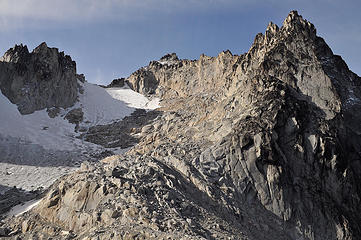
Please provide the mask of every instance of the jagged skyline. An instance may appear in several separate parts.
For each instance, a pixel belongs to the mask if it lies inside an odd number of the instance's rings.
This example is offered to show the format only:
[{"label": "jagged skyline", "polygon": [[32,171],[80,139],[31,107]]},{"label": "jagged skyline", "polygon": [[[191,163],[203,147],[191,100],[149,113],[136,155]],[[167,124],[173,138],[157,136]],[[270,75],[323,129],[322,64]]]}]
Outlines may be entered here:
[{"label": "jagged skyline", "polygon": [[129,78],[114,80],[110,86],[100,86],[85,82],[83,76],[76,74],[74,61],[43,43],[31,53],[22,45],[7,52],[0,63],[0,171],[0,238],[21,239],[86,239],[90,240],[135,239],[201,240],[205,239],[280,240],[298,239],[313,240],[356,240],[361,236],[361,131],[361,78],[349,70],[340,56],[334,54],[323,38],[316,36],[316,26],[299,15],[297,11],[290,11],[281,28],[269,23],[264,35],[258,33],[249,51],[243,55],[233,55],[228,51],[221,52],[217,57],[202,56],[197,60],[181,60],[174,54],[170,54],[134,72]]},{"label": "jagged skyline", "polygon": [[50,47],[56,47],[68,54],[77,62],[78,72],[85,74],[88,81],[100,84],[107,84],[113,79],[119,77],[126,77],[141,66],[147,65],[149,61],[157,59],[169,52],[176,52],[180,58],[196,59],[203,53],[214,57],[223,50],[229,49],[234,54],[241,54],[247,51],[251,45],[255,36],[259,32],[264,32],[268,22],[272,21],[281,26],[284,17],[290,10],[295,9],[305,18],[317,25],[318,34],[325,39],[335,53],[343,57],[351,70],[361,75],[360,45],[361,41],[359,21],[361,17],[357,12],[361,5],[356,1],[349,1],[341,3],[324,0],[314,2],[308,1],[300,3],[294,3],[290,1],[235,1],[231,0],[195,1],[191,0],[179,2],[159,0],[147,1],[83,1],[48,1],[40,0],[15,2],[4,0],[0,2],[0,31],[2,35],[0,42],[0,50],[2,54],[15,44],[23,43],[32,49],[45,40]]}]

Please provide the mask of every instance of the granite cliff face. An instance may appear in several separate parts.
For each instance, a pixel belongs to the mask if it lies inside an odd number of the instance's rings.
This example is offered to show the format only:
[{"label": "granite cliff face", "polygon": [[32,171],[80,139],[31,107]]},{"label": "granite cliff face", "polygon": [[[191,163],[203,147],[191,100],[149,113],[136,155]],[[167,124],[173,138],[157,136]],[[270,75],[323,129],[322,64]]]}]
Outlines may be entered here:
[{"label": "granite cliff face", "polygon": [[145,94],[162,97],[160,114],[149,124],[135,131],[141,138],[141,142],[124,155],[109,157],[95,165],[84,163],[79,171],[60,180],[53,186],[40,204],[30,213],[10,221],[7,226],[12,229],[18,229],[24,237],[36,236],[41,237],[89,239],[310,239],[358,239],[361,234],[361,178],[361,125],[361,79],[349,70],[341,57],[334,55],[323,39],[317,36],[314,26],[294,11],[288,15],[281,28],[270,22],[265,34],[258,34],[248,53],[238,56],[226,50],[215,57],[200,56],[199,60],[181,60],[174,54],[169,54],[134,73],[125,80],[132,89]]},{"label": "granite cliff face", "polygon": [[58,52],[58,49],[47,47],[46,43],[42,43],[30,53],[25,45],[17,45],[13,48],[9,49],[0,60],[0,88],[2,93],[13,103],[18,105],[19,111],[23,114],[30,114],[37,110],[54,107],[62,107],[64,108],[72,106],[75,102],[77,97],[78,89],[76,69],[76,64],[68,55],[64,55],[64,52]]}]

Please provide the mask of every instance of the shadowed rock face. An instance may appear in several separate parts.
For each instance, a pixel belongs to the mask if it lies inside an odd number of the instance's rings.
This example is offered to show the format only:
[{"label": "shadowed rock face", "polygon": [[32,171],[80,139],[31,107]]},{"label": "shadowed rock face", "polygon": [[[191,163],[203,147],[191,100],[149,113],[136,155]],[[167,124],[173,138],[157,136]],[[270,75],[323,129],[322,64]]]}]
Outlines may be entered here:
[{"label": "shadowed rock face", "polygon": [[2,93],[13,103],[18,105],[19,111],[23,114],[29,114],[41,109],[53,107],[62,107],[64,108],[72,106],[76,101],[78,89],[77,83],[76,66],[75,62],[68,56],[54,48],[48,48],[46,44],[42,43],[30,53],[25,45],[17,45],[13,48],[9,49],[0,60],[0,88]]},{"label": "shadowed rock face", "polygon": [[323,39],[317,36],[314,26],[293,10],[286,19],[281,28],[270,22],[265,34],[258,34],[250,50],[245,55],[235,56],[228,51],[220,53],[217,57],[201,56],[198,61],[180,60],[172,53],[135,72],[126,80],[132,88],[142,93],[159,95],[162,99],[162,114],[141,132],[141,142],[125,155],[107,158],[95,166],[84,165],[80,171],[66,177],[53,186],[45,198],[31,214],[14,220],[9,225],[16,230],[25,220],[29,228],[23,229],[24,235],[55,236],[63,229],[74,230],[78,238],[107,239],[123,236],[162,239],[168,237],[174,239],[250,239],[358,239],[361,234],[361,163],[361,125],[360,78],[349,70],[341,57],[334,55]]}]

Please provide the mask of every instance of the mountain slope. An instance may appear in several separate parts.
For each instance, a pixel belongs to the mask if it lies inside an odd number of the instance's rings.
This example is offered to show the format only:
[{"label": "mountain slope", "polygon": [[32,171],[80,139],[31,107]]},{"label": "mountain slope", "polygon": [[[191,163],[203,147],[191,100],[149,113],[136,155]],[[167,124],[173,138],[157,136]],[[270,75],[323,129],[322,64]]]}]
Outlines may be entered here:
[{"label": "mountain slope", "polygon": [[21,230],[24,237],[37,236],[63,238],[62,233],[70,238],[107,239],[117,238],[132,239],[291,239],[358,239],[361,234],[360,221],[361,204],[360,125],[361,95],[360,78],[349,70],[341,57],[334,55],[323,39],[317,36],[314,26],[294,11],[288,15],[281,28],[270,22],[265,34],[258,34],[249,51],[241,56],[232,55],[229,51],[220,53],[217,57],[201,56],[199,60],[179,60],[175,54],[168,55],[135,72],[126,80],[131,88],[141,93],[160,97],[162,101],[161,114],[140,130],[141,141],[126,154],[106,158],[97,164],[83,164],[79,171],[63,178],[53,185],[39,205],[30,213],[12,220],[5,226]]},{"label": "mountain slope", "polygon": [[[1,90],[5,93],[0,95],[0,200],[0,215],[4,214],[12,206],[35,197],[40,192],[44,191],[57,179],[63,175],[73,171],[84,161],[96,161],[108,155],[125,151],[121,146],[103,146],[89,142],[82,136],[95,126],[119,123],[125,118],[130,118],[140,109],[153,109],[158,107],[157,99],[150,100],[126,87],[105,89],[96,85],[85,82],[81,75],[77,75],[75,71],[75,62],[69,69],[69,64],[58,64],[71,59],[54,48],[48,48],[44,42],[31,53],[29,53],[26,46],[17,46],[7,51],[0,62]],[[42,79],[43,68],[35,68],[35,66],[44,66],[49,76]],[[71,95],[74,90],[77,98],[64,100],[67,94]],[[136,139],[124,134],[123,139],[132,139],[132,143],[126,146],[132,146]],[[28,93],[24,95],[16,91],[27,88]],[[68,81],[75,81],[75,84],[68,84]],[[53,94],[50,100],[45,99]]]}]

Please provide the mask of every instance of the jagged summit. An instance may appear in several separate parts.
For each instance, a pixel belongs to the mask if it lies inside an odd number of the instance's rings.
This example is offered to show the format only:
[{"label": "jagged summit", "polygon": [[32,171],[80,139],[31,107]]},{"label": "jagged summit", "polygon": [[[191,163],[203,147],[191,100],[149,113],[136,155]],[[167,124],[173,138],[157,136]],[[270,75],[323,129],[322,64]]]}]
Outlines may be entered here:
[{"label": "jagged summit", "polygon": [[[233,62],[233,71],[239,75],[245,75],[266,74],[279,79],[285,82],[295,90],[301,92],[305,99],[309,99],[314,104],[319,107],[328,118],[332,118],[341,111],[341,106],[350,103],[350,98],[353,98],[354,91],[352,89],[359,78],[348,70],[347,66],[339,56],[335,56],[324,40],[316,35],[316,30],[313,24],[302,18],[296,11],[292,11],[286,18],[282,27],[280,28],[275,24],[271,22],[266,29],[265,34],[258,34],[250,49],[246,54],[239,56],[234,56],[231,54],[221,54],[215,58],[221,61],[229,61]],[[184,78],[179,75],[164,79],[163,74],[171,66],[169,70],[171,75],[175,73],[172,68],[183,69],[191,65],[196,65],[196,63],[188,60],[178,60],[178,57],[176,62],[172,60],[154,62],[142,70],[142,74],[134,73],[127,80],[132,88],[137,91],[147,94],[156,92],[157,88],[159,93],[167,92],[160,89],[174,86],[171,79]],[[215,79],[223,79],[217,75],[218,71],[214,71],[206,76],[199,76],[191,81],[197,85],[203,83],[208,85],[210,76],[215,75]],[[188,90],[182,91],[177,90],[177,94],[187,94],[198,88],[189,89],[188,86],[182,85],[183,80],[176,84]],[[208,59],[215,59],[203,55],[198,62]],[[334,64],[341,65],[337,69],[331,69]],[[171,59],[171,55],[166,55],[163,59]],[[357,93],[354,99],[358,99],[360,95]],[[221,83],[216,82],[215,85],[220,87]],[[217,69],[220,65],[211,67]],[[233,85],[229,83],[226,89]],[[194,74],[188,77],[193,79]],[[161,88],[157,87],[161,84]]]},{"label": "jagged summit", "polygon": [[287,31],[293,31],[291,30],[306,32],[308,33],[308,37],[311,39],[313,39],[316,35],[316,29],[313,24],[306,20],[300,15],[299,15],[297,11],[291,11],[283,23],[283,24],[282,28]]},{"label": "jagged summit", "polygon": [[27,58],[25,57],[29,55],[29,51],[26,45],[20,44],[21,45],[16,45],[12,48],[9,49],[0,59],[1,62],[12,62],[16,63],[20,59]]},{"label": "jagged summit", "polygon": [[76,63],[67,55],[55,48],[49,48],[44,41],[30,53],[26,45],[15,45],[15,47],[8,50],[0,60],[0,88],[2,93],[13,103],[18,105],[19,111],[23,114],[28,114],[40,109],[55,107],[71,107],[75,102],[77,97],[78,91],[76,68]]},{"label": "jagged summit", "polygon": [[274,34],[275,33],[279,31],[279,27],[275,24],[276,23],[270,22],[267,27],[266,29],[266,33],[269,32]]},{"label": "jagged summit", "polygon": [[281,29],[275,24],[272,22],[270,22],[266,29],[266,33],[269,32],[274,34],[280,30],[285,32],[287,34],[297,34],[303,32],[307,32],[310,39],[314,39],[316,35],[316,29],[313,24],[305,19],[294,10],[295,11],[291,11],[284,21],[282,26]]},{"label": "jagged summit", "polygon": [[45,43],[47,42],[42,42],[39,46],[34,49],[33,52],[37,53],[38,52],[46,51],[48,48],[47,44]]},{"label": "jagged summit", "polygon": [[171,53],[167,54],[165,56],[161,57],[159,61],[178,61],[179,59],[177,55],[175,54],[177,53]]},{"label": "jagged summit", "polygon": [[256,36],[254,44],[261,44],[259,43],[269,44],[274,37],[277,40],[283,41],[288,38],[297,38],[302,37],[303,40],[312,41],[316,40],[316,29],[313,24],[308,21],[299,15],[297,11],[291,11],[287,17],[284,21],[280,29],[274,22],[270,22],[267,27],[264,35],[261,33]]}]

